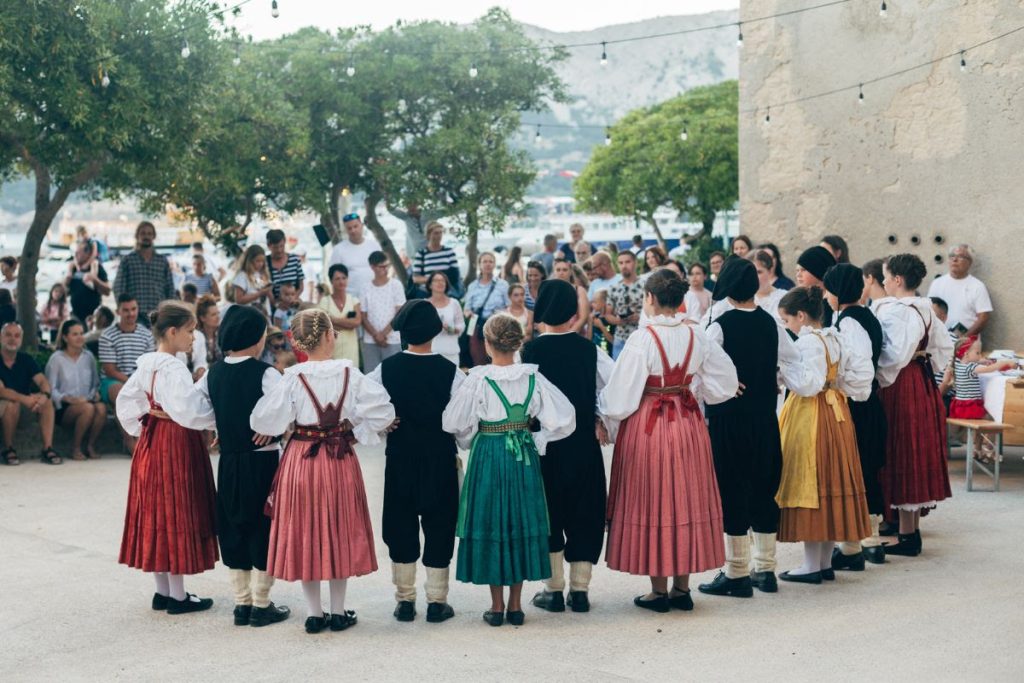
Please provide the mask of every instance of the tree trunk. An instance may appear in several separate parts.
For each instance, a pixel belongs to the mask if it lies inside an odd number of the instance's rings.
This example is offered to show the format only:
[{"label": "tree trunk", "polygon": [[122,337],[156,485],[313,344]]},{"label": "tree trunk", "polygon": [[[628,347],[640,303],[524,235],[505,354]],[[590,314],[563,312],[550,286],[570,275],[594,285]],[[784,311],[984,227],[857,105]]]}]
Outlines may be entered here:
[{"label": "tree trunk", "polygon": [[369,227],[374,236],[390,259],[397,279],[404,284],[408,281],[408,273],[393,243],[384,228],[377,219],[376,208],[382,197],[376,193],[368,194],[365,200],[365,225]]},{"label": "tree trunk", "polygon": [[[475,280],[477,276],[476,268],[479,254],[478,241],[478,235],[479,225],[475,211],[471,210],[467,210],[466,217],[467,229],[468,229],[466,250],[467,262],[467,267],[464,279],[464,286],[468,287],[469,283]],[[499,276],[496,270],[495,277]]]},{"label": "tree trunk", "polygon": [[665,253],[667,256],[668,250],[667,245],[659,226],[653,215],[648,215],[643,218],[653,229],[655,233],[658,245]]}]

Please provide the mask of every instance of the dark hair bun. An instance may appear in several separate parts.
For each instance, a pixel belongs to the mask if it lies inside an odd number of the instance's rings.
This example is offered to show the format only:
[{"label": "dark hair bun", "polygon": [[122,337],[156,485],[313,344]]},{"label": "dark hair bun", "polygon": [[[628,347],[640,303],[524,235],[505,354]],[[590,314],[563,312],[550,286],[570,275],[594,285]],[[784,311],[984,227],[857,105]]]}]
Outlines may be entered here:
[{"label": "dark hair bun", "polygon": [[899,276],[903,278],[905,288],[909,290],[916,290],[924,279],[927,273],[927,269],[922,260],[914,254],[898,254],[890,257],[887,261],[886,265],[890,273],[895,276]]},{"label": "dark hair bun", "polygon": [[155,327],[157,323],[159,315],[158,310],[153,310],[148,314],[148,318],[151,328]]}]

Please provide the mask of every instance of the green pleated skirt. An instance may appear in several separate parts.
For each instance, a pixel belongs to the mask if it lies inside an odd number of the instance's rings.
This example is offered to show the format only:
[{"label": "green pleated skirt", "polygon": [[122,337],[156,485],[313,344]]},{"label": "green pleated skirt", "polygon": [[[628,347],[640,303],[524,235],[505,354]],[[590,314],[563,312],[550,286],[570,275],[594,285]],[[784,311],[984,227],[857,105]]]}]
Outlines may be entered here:
[{"label": "green pleated skirt", "polygon": [[[457,535],[460,539],[456,576],[459,581],[481,585],[510,585],[529,580],[550,579],[549,540],[550,527],[539,457],[529,431],[512,438],[504,433],[479,433],[473,441],[460,499]],[[518,448],[510,448],[511,438],[518,440]]]}]

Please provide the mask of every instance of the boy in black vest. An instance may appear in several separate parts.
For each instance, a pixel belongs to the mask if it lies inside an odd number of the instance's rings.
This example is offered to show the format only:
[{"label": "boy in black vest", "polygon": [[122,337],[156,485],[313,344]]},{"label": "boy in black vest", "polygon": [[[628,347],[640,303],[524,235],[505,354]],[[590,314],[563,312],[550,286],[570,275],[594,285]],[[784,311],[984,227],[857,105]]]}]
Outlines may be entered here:
[{"label": "boy in black vest", "polygon": [[412,300],[403,305],[392,322],[392,328],[399,332],[408,349],[384,360],[368,377],[385,387],[395,408],[397,427],[387,436],[382,536],[389,549],[397,605],[393,614],[398,621],[412,621],[415,617],[417,561],[420,557],[420,527],[424,537],[422,558],[426,569],[427,622],[438,623],[454,616],[454,610],[447,602],[450,563],[454,552],[459,496],[457,446],[453,435],[441,430],[441,417],[452,395],[465,376],[452,362],[431,350],[432,340],[443,328],[435,306],[425,300]]},{"label": "boy in black vest", "polygon": [[570,563],[569,606],[576,612],[589,612],[589,584],[593,565],[598,561],[604,541],[606,494],[605,467],[597,433],[596,399],[614,368],[613,360],[590,341],[571,330],[576,321],[577,301],[575,290],[568,282],[549,280],[542,283],[535,306],[535,320],[545,325],[545,333],[523,347],[521,362],[537,364],[540,372],[570,399],[576,411],[576,431],[567,438],[550,443],[541,462],[551,526],[549,541],[551,576],[545,589],[533,597],[533,605],[552,612],[564,612],[566,603],[563,593],[565,587],[564,560]]},{"label": "boy in black vest", "polygon": [[225,355],[224,359],[214,364],[199,382],[199,389],[208,396],[214,409],[220,450],[216,507],[219,543],[224,564],[229,567],[235,595],[234,624],[240,626],[248,625],[259,627],[282,621],[290,615],[289,608],[275,606],[268,596],[274,580],[266,571],[271,521],[263,512],[277,469],[280,452],[278,445],[271,437],[254,433],[250,427],[250,415],[259,399],[281,379],[279,371],[258,359],[265,347],[267,321],[260,312],[250,306],[232,306],[225,315],[219,329],[217,342]]}]

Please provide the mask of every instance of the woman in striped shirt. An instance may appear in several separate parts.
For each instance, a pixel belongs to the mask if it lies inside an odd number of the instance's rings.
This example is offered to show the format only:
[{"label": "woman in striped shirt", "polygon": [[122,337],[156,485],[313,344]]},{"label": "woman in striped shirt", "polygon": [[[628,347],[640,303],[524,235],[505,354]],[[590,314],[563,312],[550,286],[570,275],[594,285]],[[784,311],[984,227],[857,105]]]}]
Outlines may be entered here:
[{"label": "woman in striped shirt", "polygon": [[[449,275],[449,281],[453,284],[458,281],[458,263],[456,255],[452,248],[443,246],[442,241],[444,233],[444,228],[439,222],[431,221],[426,228],[427,246],[416,253],[413,268],[413,282],[420,288],[425,290],[430,274],[441,271]],[[450,269],[455,269],[453,277]]]}]

